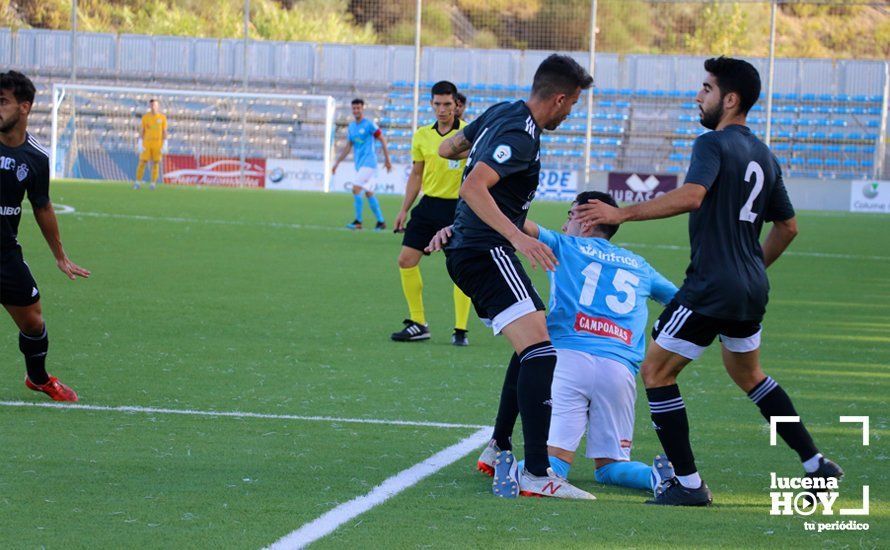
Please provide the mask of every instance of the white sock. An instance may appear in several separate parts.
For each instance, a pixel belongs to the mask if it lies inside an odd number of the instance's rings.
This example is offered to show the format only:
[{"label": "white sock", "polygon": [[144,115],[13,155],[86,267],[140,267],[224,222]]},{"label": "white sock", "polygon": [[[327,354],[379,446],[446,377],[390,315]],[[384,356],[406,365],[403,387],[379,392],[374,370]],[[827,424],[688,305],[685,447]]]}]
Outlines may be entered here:
[{"label": "white sock", "polygon": [[677,476],[682,486],[692,489],[697,489],[702,486],[702,481],[700,476],[697,471],[691,474],[683,476]]},{"label": "white sock", "polygon": [[803,462],[803,467],[806,473],[812,473],[818,470],[820,464],[820,460],[823,456],[820,452],[815,455],[807,460]]}]

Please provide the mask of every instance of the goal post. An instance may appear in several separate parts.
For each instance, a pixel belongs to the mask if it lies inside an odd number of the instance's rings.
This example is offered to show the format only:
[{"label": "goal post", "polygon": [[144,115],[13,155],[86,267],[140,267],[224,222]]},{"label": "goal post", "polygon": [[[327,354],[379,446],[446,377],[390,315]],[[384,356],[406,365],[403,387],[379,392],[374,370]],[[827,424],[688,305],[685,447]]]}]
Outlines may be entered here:
[{"label": "goal post", "polygon": [[243,187],[264,187],[267,181],[266,167],[270,162],[276,166],[312,166],[312,176],[290,186],[328,192],[330,188],[336,104],[332,96],[229,92],[214,90],[141,88],[61,84],[54,84],[51,111],[51,178],[65,178],[134,181],[142,147],[140,143],[142,116],[149,112],[149,100],[157,99],[167,120],[167,137],[159,164],[162,182],[174,184]]}]

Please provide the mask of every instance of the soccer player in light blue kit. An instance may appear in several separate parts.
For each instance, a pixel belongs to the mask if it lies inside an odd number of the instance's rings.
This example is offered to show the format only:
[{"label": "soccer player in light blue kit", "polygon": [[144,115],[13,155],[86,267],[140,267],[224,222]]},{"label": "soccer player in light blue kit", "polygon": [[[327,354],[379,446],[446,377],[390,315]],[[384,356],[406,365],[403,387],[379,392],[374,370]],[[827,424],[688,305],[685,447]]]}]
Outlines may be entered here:
[{"label": "soccer player in light blue kit", "polygon": [[[666,458],[658,455],[652,465],[630,460],[633,435],[636,388],[635,378],[644,355],[648,314],[646,299],[651,298],[663,304],[670,303],[678,288],[656,271],[642,257],[609,242],[619,226],[599,225],[585,230],[571,209],[561,235],[527,220],[522,231],[550,246],[559,263],[555,271],[549,273],[551,288],[546,325],[558,355],[551,391],[552,409],[548,442],[548,451],[551,467],[557,475],[566,479],[581,437],[587,432],[587,457],[595,460],[595,479],[601,483],[657,491],[661,484],[673,476],[673,469]],[[516,377],[512,363],[504,383],[494,437],[479,458],[478,469],[494,475],[497,484],[497,469],[508,466],[496,464],[497,442],[510,435],[518,413],[516,397]],[[612,196],[599,192],[585,192],[578,195],[573,205],[596,199],[614,205]]]},{"label": "soccer player in light blue kit", "polygon": [[378,199],[374,194],[375,186],[374,179],[377,173],[377,161],[375,147],[375,140],[379,140],[384,157],[386,170],[390,172],[392,167],[386,141],[379,127],[371,120],[364,118],[364,100],[357,98],[351,101],[352,112],[355,120],[349,123],[347,130],[347,142],[333,166],[331,174],[335,174],[338,166],[354,147],[354,161],[357,174],[353,187],[355,220],[346,227],[356,230],[362,229],[362,196],[363,192],[373,213],[378,220],[374,231],[381,231],[387,228]]}]

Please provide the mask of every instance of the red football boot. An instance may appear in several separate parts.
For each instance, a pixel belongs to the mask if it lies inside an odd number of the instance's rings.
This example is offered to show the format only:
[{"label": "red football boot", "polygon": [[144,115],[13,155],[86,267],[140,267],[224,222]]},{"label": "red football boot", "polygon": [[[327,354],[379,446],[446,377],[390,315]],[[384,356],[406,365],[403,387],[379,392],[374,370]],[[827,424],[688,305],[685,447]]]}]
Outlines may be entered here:
[{"label": "red football boot", "polygon": [[48,381],[44,384],[40,385],[35,384],[29,380],[26,375],[25,380],[25,386],[34,391],[42,392],[50,396],[54,401],[73,402],[78,401],[78,397],[74,390],[62,383],[55,376],[50,376]]}]

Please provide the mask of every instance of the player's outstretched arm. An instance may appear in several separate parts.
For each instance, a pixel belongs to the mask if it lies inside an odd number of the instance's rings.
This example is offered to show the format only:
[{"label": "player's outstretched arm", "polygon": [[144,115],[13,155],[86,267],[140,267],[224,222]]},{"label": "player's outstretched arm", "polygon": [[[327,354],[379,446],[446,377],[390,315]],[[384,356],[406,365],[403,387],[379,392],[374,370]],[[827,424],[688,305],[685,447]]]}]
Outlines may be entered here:
[{"label": "player's outstretched arm", "polygon": [[523,226],[522,231],[524,233],[532,238],[537,239],[540,234],[540,230],[538,224],[530,220],[526,219]]},{"label": "player's outstretched arm", "polygon": [[794,217],[783,221],[775,221],[762,246],[765,267],[768,267],[778,259],[798,233],[796,218]]},{"label": "player's outstretched arm", "polygon": [[484,162],[478,162],[464,180],[460,190],[460,196],[481,220],[508,240],[514,248],[528,258],[533,268],[540,266],[544,269],[550,271],[554,270],[559,263],[549,246],[527,235],[513,224],[511,220],[505,216],[496,203],[489,190],[493,186],[500,180],[500,175]]},{"label": "player's outstretched arm", "polygon": [[472,144],[466,138],[462,130],[449,138],[441,142],[437,153],[442,157],[451,160],[458,160],[467,158]]},{"label": "player's outstretched arm", "polygon": [[586,227],[601,224],[614,225],[623,223],[627,221],[639,221],[664,218],[670,217],[695,210],[699,208],[707,192],[704,186],[694,183],[688,183],[676,189],[649,201],[622,208],[617,208],[597,200],[593,200],[586,204],[575,205],[574,209],[582,224]]},{"label": "player's outstretched arm", "polygon": [[51,203],[47,203],[44,207],[35,208],[34,212],[35,218],[40,229],[56,260],[58,268],[71,280],[75,280],[77,276],[85,278],[90,277],[90,272],[74,263],[68,259],[65,253],[61,242],[57,219]]}]

